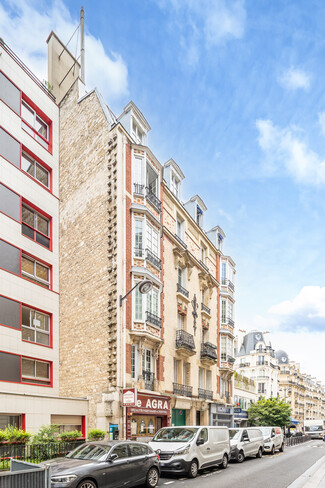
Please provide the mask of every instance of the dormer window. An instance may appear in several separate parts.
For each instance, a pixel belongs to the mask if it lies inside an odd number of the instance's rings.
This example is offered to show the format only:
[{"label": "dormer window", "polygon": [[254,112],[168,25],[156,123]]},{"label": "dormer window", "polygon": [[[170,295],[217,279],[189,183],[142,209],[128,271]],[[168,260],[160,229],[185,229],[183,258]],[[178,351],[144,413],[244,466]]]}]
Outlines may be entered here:
[{"label": "dormer window", "polygon": [[133,138],[137,144],[142,144],[144,140],[144,133],[136,122],[134,118],[133,117],[132,124],[132,136]]},{"label": "dormer window", "polygon": [[174,195],[179,199],[180,187],[180,181],[174,173],[172,173],[171,180],[171,190]]},{"label": "dormer window", "polygon": [[203,212],[201,208],[200,208],[198,204],[196,207],[196,223],[201,227],[202,227],[203,217]]}]

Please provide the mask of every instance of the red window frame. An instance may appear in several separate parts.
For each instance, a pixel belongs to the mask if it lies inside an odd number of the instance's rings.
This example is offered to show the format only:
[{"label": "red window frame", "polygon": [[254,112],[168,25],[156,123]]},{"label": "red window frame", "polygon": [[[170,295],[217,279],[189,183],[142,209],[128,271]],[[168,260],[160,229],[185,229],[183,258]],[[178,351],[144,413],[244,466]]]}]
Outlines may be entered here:
[{"label": "red window frame", "polygon": [[[52,121],[26,94],[21,91],[21,106],[23,101],[35,112],[35,115],[39,117],[48,127],[48,139],[44,138],[39,132],[22,117],[22,107],[20,115],[22,122],[22,129],[24,130],[45,149],[49,151],[52,155],[53,146],[52,141]],[[26,124],[29,129],[32,130],[33,135],[28,131],[24,128],[23,124]],[[37,140],[38,137],[40,137],[42,141],[46,144],[46,146]]]},{"label": "red window frame", "polygon": [[[40,209],[36,206],[25,199],[21,197],[21,232],[23,236],[28,238],[32,240],[46,249],[52,251],[52,217]],[[22,212],[23,214],[23,205],[30,208],[30,209],[38,214],[48,220],[48,224],[49,228],[48,236],[44,234],[35,228],[23,221]],[[49,248],[37,240],[37,233],[49,240]],[[27,226],[27,227],[33,231],[33,238],[23,232],[23,225]]]},{"label": "red window frame", "polygon": [[[0,350],[0,352],[2,352],[6,354],[9,354],[20,357],[20,382],[18,381],[12,381],[0,380],[0,382],[8,383],[23,384],[27,384],[35,386],[41,386],[46,388],[53,387],[53,362],[51,361],[45,360],[38,358],[26,356],[9,352],[4,350]],[[22,368],[22,359],[24,358],[33,360],[47,363],[50,367],[50,378],[49,383],[33,383],[35,382],[30,383],[23,381]]]},{"label": "red window frame", "polygon": [[27,307],[32,310],[39,312],[48,316],[49,316],[50,326],[49,334],[50,340],[50,344],[48,345],[43,344],[36,342],[26,340],[21,337],[21,340],[24,342],[30,343],[44,347],[51,348],[53,348],[53,314],[49,312],[39,308],[19,301],[7,296],[0,294],[3,297],[13,301],[19,304],[20,306],[20,329],[7,325],[0,323],[0,326],[7,327],[14,330],[19,331],[22,335],[22,330],[23,326],[22,321],[22,306]]}]

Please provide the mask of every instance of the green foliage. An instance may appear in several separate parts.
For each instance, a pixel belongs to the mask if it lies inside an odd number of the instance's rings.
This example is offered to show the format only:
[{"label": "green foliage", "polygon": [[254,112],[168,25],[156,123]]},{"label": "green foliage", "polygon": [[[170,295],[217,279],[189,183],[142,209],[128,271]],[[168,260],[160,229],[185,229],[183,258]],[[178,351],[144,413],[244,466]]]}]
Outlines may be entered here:
[{"label": "green foliage", "polygon": [[42,425],[36,435],[34,435],[32,442],[34,444],[42,444],[54,442],[58,442],[59,432],[59,426],[55,424],[50,424],[52,425]]},{"label": "green foliage", "polygon": [[290,424],[291,408],[287,403],[282,400],[278,398],[272,398],[266,399],[261,397],[257,402],[252,404],[248,409],[249,421],[250,425],[255,426],[259,425],[262,426],[278,426],[284,428],[285,426]]},{"label": "green foliage", "polygon": [[24,443],[28,442],[31,436],[31,434],[30,433],[16,427],[9,425],[6,429],[2,430],[0,430],[0,442],[3,441],[22,443]]},{"label": "green foliage", "polygon": [[60,435],[60,440],[64,442],[74,440],[79,438],[82,437],[82,433],[80,431],[76,430],[72,431],[62,432]]},{"label": "green foliage", "polygon": [[105,438],[106,432],[99,429],[93,429],[88,432],[88,440],[101,440]]}]

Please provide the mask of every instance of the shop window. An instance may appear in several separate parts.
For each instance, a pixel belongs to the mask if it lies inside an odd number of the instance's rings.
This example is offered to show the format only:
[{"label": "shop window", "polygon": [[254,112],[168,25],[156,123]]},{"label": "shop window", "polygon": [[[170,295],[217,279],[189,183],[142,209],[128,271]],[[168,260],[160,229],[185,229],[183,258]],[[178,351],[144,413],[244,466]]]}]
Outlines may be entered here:
[{"label": "shop window", "polygon": [[22,310],[22,339],[28,341],[37,343],[37,344],[49,346],[50,344],[50,317],[49,315],[30,308],[23,305]]},{"label": "shop window", "polygon": [[26,236],[34,240],[38,243],[44,246],[49,249],[51,244],[50,237],[50,219],[44,215],[30,207],[24,203],[22,205],[22,233]]}]

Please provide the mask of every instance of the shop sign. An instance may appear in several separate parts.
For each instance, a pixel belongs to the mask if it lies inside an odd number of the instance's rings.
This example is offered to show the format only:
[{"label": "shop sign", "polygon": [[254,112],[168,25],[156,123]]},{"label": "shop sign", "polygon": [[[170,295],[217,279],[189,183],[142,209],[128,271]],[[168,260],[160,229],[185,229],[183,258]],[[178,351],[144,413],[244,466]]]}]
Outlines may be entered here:
[{"label": "shop sign", "polygon": [[240,408],[236,408],[235,406],[234,411],[234,413],[241,413],[242,411],[242,409]]},{"label": "shop sign", "polygon": [[133,388],[134,389],[123,389],[122,400],[122,405],[128,407],[135,406],[137,403],[137,390]]},{"label": "shop sign", "polygon": [[248,417],[248,413],[246,412],[243,412],[239,413],[235,413],[235,419],[238,418],[247,419]]},{"label": "shop sign", "polygon": [[221,406],[219,407],[217,407],[217,412],[222,413],[231,413],[230,408],[225,407]]},{"label": "shop sign", "polygon": [[170,415],[170,397],[164,396],[153,396],[148,395],[138,394],[137,399],[135,405],[130,407],[130,413],[138,414],[166,415]]}]

